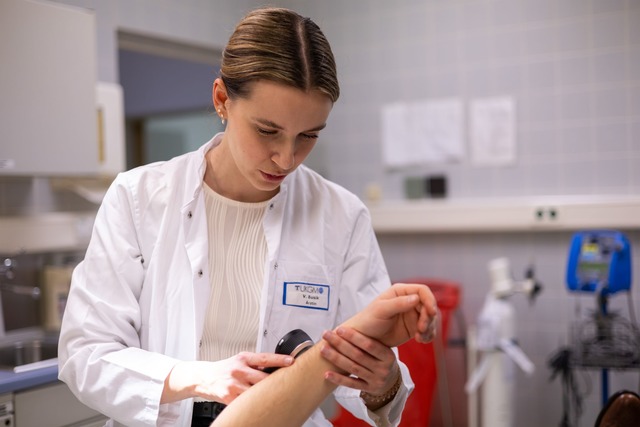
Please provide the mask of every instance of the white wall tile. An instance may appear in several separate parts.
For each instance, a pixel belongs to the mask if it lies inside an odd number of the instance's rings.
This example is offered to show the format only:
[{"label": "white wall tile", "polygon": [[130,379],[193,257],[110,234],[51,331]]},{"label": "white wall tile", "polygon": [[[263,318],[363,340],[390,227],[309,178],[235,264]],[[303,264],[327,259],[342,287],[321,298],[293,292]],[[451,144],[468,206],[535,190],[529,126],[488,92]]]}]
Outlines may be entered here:
[{"label": "white wall tile", "polygon": [[560,48],[562,39],[558,37],[557,25],[553,22],[549,22],[542,25],[538,25],[529,27],[524,27],[523,32],[524,50],[526,56],[539,56],[552,54]]},{"label": "white wall tile", "polygon": [[556,1],[550,0],[541,0],[537,1],[529,1],[521,3],[522,11],[522,15],[525,22],[532,23],[547,22],[552,20],[555,16],[555,8],[554,8]]},{"label": "white wall tile", "polygon": [[[622,12],[626,10],[628,1],[627,3],[625,0],[592,0],[591,4],[592,12],[597,13]],[[633,0],[631,1],[633,4]]]},{"label": "white wall tile", "polygon": [[620,184],[629,182],[631,174],[631,168],[637,165],[637,161],[632,165],[630,160],[621,160],[617,157],[601,156],[595,169],[595,183],[597,191],[602,194],[624,194],[626,187]]},{"label": "white wall tile", "polygon": [[596,171],[598,162],[595,160],[575,160],[577,161],[567,162],[563,167],[561,176],[563,188],[568,194],[588,194],[594,191],[596,183]]},{"label": "white wall tile", "polygon": [[557,83],[557,65],[555,60],[544,60],[542,61],[535,61],[527,64],[525,74],[526,75],[525,82],[527,90],[534,92],[539,89],[554,89]]},{"label": "white wall tile", "polygon": [[569,91],[567,90],[559,96],[560,107],[559,111],[561,120],[568,122],[573,122],[578,121],[582,122],[590,120],[594,118],[594,95],[591,90],[575,90]]},{"label": "white wall tile", "polygon": [[[593,16],[592,25],[592,47],[596,49],[607,48],[614,48],[624,46],[626,42],[626,17],[624,13],[610,13],[606,14]],[[609,3],[615,3],[614,1]]]},{"label": "white wall tile", "polygon": [[574,19],[577,17],[582,17],[587,16],[590,12],[590,4],[588,1],[580,0],[563,0],[555,2],[556,17],[562,19]]},{"label": "white wall tile", "polygon": [[579,19],[568,21],[559,21],[557,26],[554,29],[554,35],[556,40],[554,44],[557,52],[561,53],[566,52],[584,51],[590,49],[590,36],[592,28],[590,19],[580,18]]},{"label": "white wall tile", "polygon": [[[602,123],[596,127],[595,132],[594,147],[597,153],[608,154],[617,153],[616,157],[618,160],[626,154],[630,154],[630,149],[628,127],[628,123],[619,121],[621,122]],[[620,182],[626,182],[626,180]]]},{"label": "white wall tile", "polygon": [[516,98],[520,98],[525,87],[524,83],[525,77],[525,73],[524,66],[518,63],[512,63],[504,65],[499,64],[492,67],[491,72],[492,81],[491,86],[496,94],[507,94],[516,95]]},{"label": "white wall tile", "polygon": [[522,24],[525,13],[523,10],[523,4],[522,2],[507,0],[498,0],[492,2],[490,6],[491,20],[492,27],[509,27],[518,26]]},{"label": "white wall tile", "polygon": [[593,80],[592,73],[592,62],[590,57],[585,55],[578,55],[574,56],[561,57],[557,60],[558,82],[561,87],[569,87],[582,86],[591,84]]},{"label": "white wall tile", "polygon": [[561,98],[553,92],[547,92],[531,90],[524,95],[520,101],[522,105],[522,124],[544,124],[549,125],[557,122],[560,117],[560,107],[563,106]]},{"label": "white wall tile", "polygon": [[584,125],[571,126],[562,127],[559,132],[560,136],[560,154],[566,156],[565,158],[581,159],[592,158],[595,152],[594,135],[595,132],[592,126],[588,124]]},{"label": "white wall tile", "polygon": [[636,118],[640,117],[640,81],[630,87],[628,91],[628,101],[629,115]]},{"label": "white wall tile", "polygon": [[490,34],[493,45],[493,57],[498,60],[506,60],[519,58],[524,55],[524,51],[522,35],[521,31],[512,28],[505,31],[497,31]]},{"label": "white wall tile", "polygon": [[611,52],[597,53],[592,56],[593,65],[592,66],[594,84],[613,83],[625,83],[629,78],[627,71],[626,60],[627,54],[623,49]]},{"label": "white wall tile", "polygon": [[629,111],[627,103],[627,91],[626,87],[605,87],[594,90],[594,115],[603,121],[610,118],[621,118],[627,116]]},{"label": "white wall tile", "polygon": [[491,26],[492,17],[490,3],[486,1],[472,1],[464,3],[462,2],[458,3],[458,13],[460,14],[464,31],[473,32],[479,32],[485,30]]}]

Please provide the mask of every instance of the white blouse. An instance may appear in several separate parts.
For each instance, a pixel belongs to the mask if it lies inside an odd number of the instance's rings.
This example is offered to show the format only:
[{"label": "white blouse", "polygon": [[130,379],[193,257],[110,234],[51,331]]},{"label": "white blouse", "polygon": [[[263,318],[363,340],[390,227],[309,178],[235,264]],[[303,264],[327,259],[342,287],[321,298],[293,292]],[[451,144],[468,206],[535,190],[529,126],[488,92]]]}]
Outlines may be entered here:
[{"label": "white blouse", "polygon": [[200,350],[200,360],[217,361],[231,357],[243,351],[255,351],[258,333],[261,291],[264,278],[264,267],[267,256],[267,245],[262,224],[265,209],[269,201],[254,203],[241,202],[229,199],[217,193],[205,184],[204,190],[209,240],[209,258],[211,290]]}]

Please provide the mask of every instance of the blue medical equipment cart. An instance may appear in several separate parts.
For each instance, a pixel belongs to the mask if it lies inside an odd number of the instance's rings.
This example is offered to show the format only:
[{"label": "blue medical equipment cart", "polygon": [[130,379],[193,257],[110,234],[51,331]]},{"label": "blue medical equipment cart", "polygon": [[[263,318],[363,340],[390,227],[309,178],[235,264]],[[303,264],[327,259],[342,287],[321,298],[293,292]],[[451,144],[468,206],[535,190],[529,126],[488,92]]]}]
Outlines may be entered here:
[{"label": "blue medical equipment cart", "polygon": [[609,384],[608,371],[612,368],[626,368],[637,367],[640,362],[637,349],[638,339],[637,325],[633,325],[613,313],[608,313],[608,298],[620,292],[630,292],[632,280],[631,257],[631,248],[628,238],[619,231],[609,230],[589,230],[575,233],[572,238],[569,253],[566,275],[566,282],[569,292],[596,293],[598,304],[598,309],[593,322],[582,322],[578,324],[580,332],[577,336],[574,361],[577,366],[601,368],[602,400],[604,406],[609,396]]}]

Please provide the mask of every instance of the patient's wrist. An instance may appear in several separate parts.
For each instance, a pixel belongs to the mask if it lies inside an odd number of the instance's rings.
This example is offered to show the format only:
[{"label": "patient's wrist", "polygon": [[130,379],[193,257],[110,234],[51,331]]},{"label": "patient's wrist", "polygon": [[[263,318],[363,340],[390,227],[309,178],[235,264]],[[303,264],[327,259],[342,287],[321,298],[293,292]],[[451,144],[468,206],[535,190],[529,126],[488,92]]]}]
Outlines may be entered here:
[{"label": "patient's wrist", "polygon": [[[321,356],[322,362],[327,365],[326,369],[337,373],[343,375],[349,375],[349,372],[337,366],[325,357]],[[330,343],[326,340],[323,337],[317,344],[312,346],[317,348],[318,353],[322,354],[325,349],[331,349],[332,347]]]},{"label": "patient's wrist", "polygon": [[196,396],[195,390],[196,386],[194,371],[196,367],[194,366],[194,362],[179,361],[181,362],[176,363],[164,381],[164,386],[161,398],[161,403],[169,403],[178,401]]}]

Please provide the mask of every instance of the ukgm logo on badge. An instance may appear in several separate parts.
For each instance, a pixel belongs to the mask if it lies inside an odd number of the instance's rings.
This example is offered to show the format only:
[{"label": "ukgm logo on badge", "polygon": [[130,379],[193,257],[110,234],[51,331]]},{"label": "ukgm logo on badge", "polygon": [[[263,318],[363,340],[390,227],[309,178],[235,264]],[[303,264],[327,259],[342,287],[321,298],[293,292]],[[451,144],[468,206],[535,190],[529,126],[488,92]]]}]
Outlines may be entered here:
[{"label": "ukgm logo on badge", "polygon": [[329,306],[330,286],[323,284],[316,284],[304,282],[284,282],[283,305],[293,306],[310,309],[325,310],[329,310]]}]

